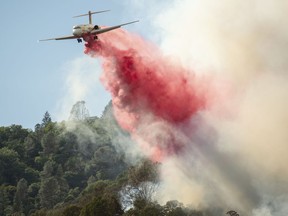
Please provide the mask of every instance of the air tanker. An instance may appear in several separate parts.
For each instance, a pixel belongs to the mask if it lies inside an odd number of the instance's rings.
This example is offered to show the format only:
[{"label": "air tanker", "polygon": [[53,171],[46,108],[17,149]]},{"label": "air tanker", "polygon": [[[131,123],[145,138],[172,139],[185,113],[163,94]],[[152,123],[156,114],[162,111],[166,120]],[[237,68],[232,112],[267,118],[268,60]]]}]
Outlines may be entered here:
[{"label": "air tanker", "polygon": [[98,35],[107,32],[114,30],[123,26],[131,24],[137,22],[139,22],[139,20],[134,21],[114,26],[101,28],[99,25],[96,25],[92,24],[92,15],[94,14],[106,12],[111,10],[104,10],[102,11],[97,11],[93,12],[89,11],[88,12],[87,14],[83,14],[76,16],[73,17],[73,18],[85,16],[89,16],[89,24],[82,24],[73,26],[72,35],[68,36],[59,37],[46,39],[38,40],[41,41],[58,40],[77,39],[78,43],[82,43],[82,39],[87,42],[90,42],[98,39]]}]

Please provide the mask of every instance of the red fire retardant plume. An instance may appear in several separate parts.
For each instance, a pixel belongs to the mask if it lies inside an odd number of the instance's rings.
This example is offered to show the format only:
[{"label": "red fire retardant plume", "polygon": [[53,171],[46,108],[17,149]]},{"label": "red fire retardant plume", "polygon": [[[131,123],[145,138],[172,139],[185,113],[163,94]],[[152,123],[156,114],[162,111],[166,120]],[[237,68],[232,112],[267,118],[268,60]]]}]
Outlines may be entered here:
[{"label": "red fire retardant plume", "polygon": [[[111,92],[115,115],[117,120],[122,128],[137,136],[142,136],[138,132],[144,125],[148,126],[154,122],[162,121],[168,124],[174,125],[188,120],[200,110],[205,108],[207,103],[207,98],[206,91],[200,84],[199,78],[196,78],[194,73],[184,68],[172,58],[163,55],[159,49],[152,44],[135,35],[120,29],[99,36],[99,40],[90,42],[86,44],[85,53],[95,57],[100,57],[103,61],[103,73],[101,79],[107,90]],[[175,137],[169,133],[170,139],[167,140],[167,144],[161,146],[156,143],[158,139],[149,139],[149,137],[141,137],[154,147],[152,154],[158,154],[163,151],[167,154],[173,153],[175,149],[179,149],[182,144],[175,143]]]}]

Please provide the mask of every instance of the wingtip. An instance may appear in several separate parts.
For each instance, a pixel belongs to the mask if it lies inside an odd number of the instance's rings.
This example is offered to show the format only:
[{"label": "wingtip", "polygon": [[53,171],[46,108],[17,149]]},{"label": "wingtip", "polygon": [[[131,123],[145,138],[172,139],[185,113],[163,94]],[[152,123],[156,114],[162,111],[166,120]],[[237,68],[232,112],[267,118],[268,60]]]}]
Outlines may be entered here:
[{"label": "wingtip", "polygon": [[52,38],[48,39],[44,39],[38,40],[38,42],[42,42],[46,41],[55,40],[55,38]]}]

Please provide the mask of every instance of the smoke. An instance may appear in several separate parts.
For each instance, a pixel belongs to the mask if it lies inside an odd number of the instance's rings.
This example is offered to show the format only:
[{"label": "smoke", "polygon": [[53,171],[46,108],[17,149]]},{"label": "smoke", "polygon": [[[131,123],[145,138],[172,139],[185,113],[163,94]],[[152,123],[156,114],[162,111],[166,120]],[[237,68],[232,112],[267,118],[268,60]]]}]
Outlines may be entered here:
[{"label": "smoke", "polygon": [[120,125],[131,133],[148,157],[162,162],[162,176],[163,182],[157,201],[164,202],[171,199],[177,199],[196,208],[204,208],[211,207],[220,208],[224,211],[235,210],[241,215],[272,215],[281,216],[287,214],[287,185],[288,121],[287,104],[288,98],[287,75],[288,37],[286,28],[288,16],[285,10],[288,6],[285,0],[273,2],[267,0],[237,1],[224,0],[216,2],[210,0],[192,1],[186,0],[178,1],[171,2],[171,9],[164,11],[155,17],[156,25],[161,26],[163,32],[161,50],[139,37],[120,30],[101,35],[100,41],[87,45],[85,52],[94,57],[101,57],[103,64],[103,73],[101,79],[105,87],[111,92],[116,117]]},{"label": "smoke", "polygon": [[[216,197],[223,195],[221,200],[233,208],[237,208],[251,215],[251,208],[254,215],[260,215],[269,212],[273,215],[286,215],[287,191],[284,187],[287,183],[286,155],[288,151],[287,142],[287,98],[287,71],[288,41],[286,25],[288,16],[285,12],[287,1],[226,1],[216,2],[208,0],[202,1],[175,1],[171,9],[158,17],[157,22],[165,29],[162,44],[162,48],[168,53],[178,56],[185,65],[192,67],[198,73],[212,73],[233,85],[233,96],[227,98],[226,106],[231,109],[229,118],[221,118],[208,110],[203,115],[205,124],[213,128],[215,134],[214,145],[206,145],[206,150],[200,149],[202,157],[207,161],[183,158],[179,159],[182,165],[193,161],[202,165],[201,170],[207,170],[213,179],[215,188],[219,190],[222,186],[226,191],[216,191]],[[202,178],[200,183],[206,195],[216,190],[210,188],[207,191],[207,185]],[[190,177],[192,183],[197,177],[203,178],[206,174],[200,173]],[[207,137],[207,131],[201,131],[197,134],[201,137]],[[206,161],[214,166],[210,171]],[[220,110],[223,104],[215,104]],[[190,171],[195,173],[195,168]],[[208,199],[214,196],[208,195]],[[243,206],[243,202],[249,202]],[[215,199],[214,203],[219,200]]]},{"label": "smoke", "polygon": [[[64,119],[68,119],[71,110],[74,104],[79,101],[89,101],[88,105],[88,109],[93,111],[92,115],[100,116],[103,110],[105,105],[109,102],[110,98],[108,94],[100,83],[98,78],[101,72],[101,70],[98,62],[93,59],[86,57],[81,57],[65,63],[62,68],[63,79],[65,79],[65,83],[61,91],[61,98],[58,102],[56,109],[57,116],[56,117],[58,121],[62,121]],[[93,106],[93,110],[89,109]]]}]

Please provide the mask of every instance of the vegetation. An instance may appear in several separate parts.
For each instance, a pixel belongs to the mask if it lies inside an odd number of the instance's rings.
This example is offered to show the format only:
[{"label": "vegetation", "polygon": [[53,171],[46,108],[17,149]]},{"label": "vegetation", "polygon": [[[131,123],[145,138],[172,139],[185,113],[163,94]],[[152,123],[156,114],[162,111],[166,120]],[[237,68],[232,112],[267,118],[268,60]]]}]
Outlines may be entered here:
[{"label": "vegetation", "polygon": [[105,109],[101,118],[89,118],[58,123],[53,122],[48,112],[45,113],[41,124],[36,125],[34,131],[23,128],[19,125],[12,125],[8,127],[0,127],[0,216],[13,215],[51,216],[56,215],[70,216],[119,215],[129,216],[136,215],[162,215],[172,216],[193,215],[197,216],[205,214],[186,208],[177,201],[169,201],[166,205],[162,206],[153,201],[153,196],[159,183],[158,171],[160,164],[154,163],[146,159],[139,160],[135,165],[128,164],[125,159],[125,154],[117,149],[117,137],[120,132],[129,138],[117,125],[110,111],[111,105]]}]

